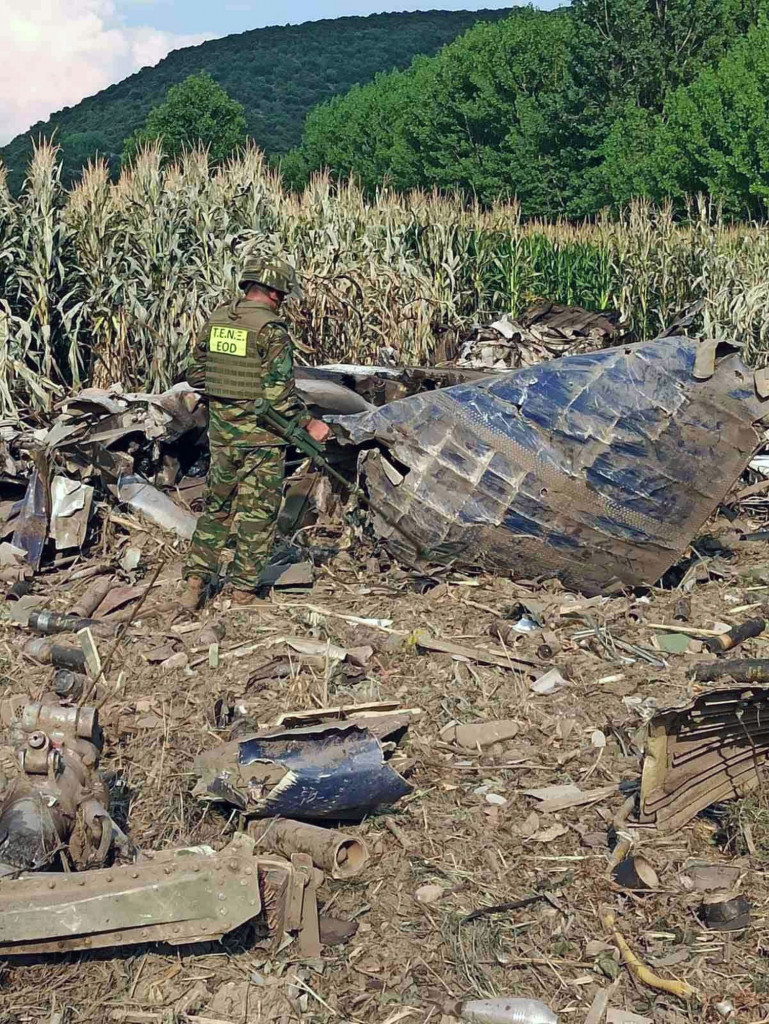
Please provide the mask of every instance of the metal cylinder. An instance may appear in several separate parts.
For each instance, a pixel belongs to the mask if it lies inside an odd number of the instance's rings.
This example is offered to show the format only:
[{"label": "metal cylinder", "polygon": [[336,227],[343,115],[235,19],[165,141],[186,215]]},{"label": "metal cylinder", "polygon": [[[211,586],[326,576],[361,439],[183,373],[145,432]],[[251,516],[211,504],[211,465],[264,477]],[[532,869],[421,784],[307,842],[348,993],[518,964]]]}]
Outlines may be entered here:
[{"label": "metal cylinder", "polygon": [[757,637],[766,630],[766,620],[758,618],[747,620],[723,635],[709,639],[705,644],[711,653],[723,653],[736,647],[746,640]]},{"label": "metal cylinder", "polygon": [[75,616],[86,617],[91,616],[102,602],[113,585],[113,581],[111,577],[102,577],[93,582],[76,604],[70,609],[70,614]]},{"label": "metal cylinder", "polygon": [[6,595],[6,600],[10,602],[18,601],[22,597],[27,596],[32,593],[33,585],[30,581],[21,580],[14,583],[8,591]]},{"label": "metal cylinder", "polygon": [[84,618],[69,614],[46,611],[37,611],[30,614],[28,623],[30,630],[48,636],[66,632],[77,632],[82,629],[89,628],[97,635],[104,636],[115,636],[116,625],[89,618]]},{"label": "metal cylinder", "polygon": [[85,655],[79,647],[71,647],[55,644],[49,639],[41,637],[30,640],[24,647],[24,652],[37,663],[69,668],[82,672],[86,667]]},{"label": "metal cylinder", "polygon": [[289,859],[293,854],[302,853],[310,855],[314,864],[338,879],[354,877],[362,871],[369,859],[369,852],[364,842],[350,835],[334,830],[306,824],[288,819],[269,819],[249,824],[249,833],[262,849],[279,854]]},{"label": "metal cylinder", "polygon": [[54,692],[60,697],[65,697],[73,700],[78,699],[90,684],[90,680],[88,676],[74,671],[67,668],[58,668],[54,677]]},{"label": "metal cylinder", "polygon": [[39,730],[47,732],[62,731],[93,742],[94,733],[98,730],[98,710],[93,707],[65,707],[56,705],[28,704],[22,711],[21,724],[25,734]]}]

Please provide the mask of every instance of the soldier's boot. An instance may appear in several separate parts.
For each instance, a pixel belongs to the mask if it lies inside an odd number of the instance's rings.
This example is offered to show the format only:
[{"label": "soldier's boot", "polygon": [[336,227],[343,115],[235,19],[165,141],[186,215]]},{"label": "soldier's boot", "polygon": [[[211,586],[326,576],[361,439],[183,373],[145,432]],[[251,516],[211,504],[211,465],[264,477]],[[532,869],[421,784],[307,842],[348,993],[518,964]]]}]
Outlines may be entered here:
[{"label": "soldier's boot", "polygon": [[198,576],[190,576],[187,580],[187,585],[178,602],[181,607],[187,611],[193,612],[197,610],[202,603],[205,593],[207,584],[203,578]]},{"label": "soldier's boot", "polygon": [[233,587],[230,595],[233,606],[245,606],[263,603],[266,587],[259,590],[244,590]]}]

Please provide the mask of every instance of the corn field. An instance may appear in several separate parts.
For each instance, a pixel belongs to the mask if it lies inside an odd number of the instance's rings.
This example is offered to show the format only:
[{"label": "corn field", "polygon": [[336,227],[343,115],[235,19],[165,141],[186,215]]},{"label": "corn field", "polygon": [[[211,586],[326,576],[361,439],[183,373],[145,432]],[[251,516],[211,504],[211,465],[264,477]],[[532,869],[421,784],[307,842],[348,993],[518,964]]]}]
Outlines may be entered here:
[{"label": "corn field", "polygon": [[14,418],[22,407],[46,411],[70,388],[119,382],[128,390],[165,389],[183,364],[206,313],[235,290],[238,268],[247,255],[284,255],[297,265],[304,285],[304,299],[290,303],[286,313],[309,361],[428,363],[435,355],[439,336],[507,312],[515,314],[539,298],[621,312],[638,338],[653,336],[689,303],[705,300],[699,330],[740,342],[754,365],[769,361],[769,228],[763,225],[729,226],[704,201],[693,205],[685,226],[676,222],[670,210],[636,202],[622,217],[587,224],[523,222],[514,203],[482,210],[451,196],[421,193],[398,196],[385,190],[371,203],[354,184],[337,187],[321,175],[300,196],[286,191],[259,151],[252,148],[212,172],[204,152],[192,152],[179,164],[166,165],[158,149],[149,149],[114,183],[101,163],[89,167],[71,192],[62,188],[56,148],[42,143],[34,155],[21,196],[11,198],[0,167],[0,415]]}]

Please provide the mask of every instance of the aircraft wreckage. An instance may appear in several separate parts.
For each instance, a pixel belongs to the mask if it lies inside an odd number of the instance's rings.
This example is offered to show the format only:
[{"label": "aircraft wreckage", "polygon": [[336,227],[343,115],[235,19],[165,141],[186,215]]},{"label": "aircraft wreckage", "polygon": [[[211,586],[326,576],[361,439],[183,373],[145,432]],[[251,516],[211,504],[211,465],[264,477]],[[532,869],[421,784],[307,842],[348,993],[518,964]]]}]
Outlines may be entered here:
[{"label": "aircraft wreckage", "polygon": [[[674,563],[747,466],[760,440],[759,424],[768,409],[762,373],[754,374],[731,347],[680,336],[572,355],[502,373],[454,366],[443,369],[336,366],[298,369],[297,388],[315,415],[323,415],[333,426],[337,443],[328,444],[328,457],[350,480],[361,479],[368,495],[376,534],[405,562],[453,563],[526,578],[558,577],[570,588],[593,594],[616,585],[652,584]],[[59,550],[84,544],[95,488],[187,538],[195,527],[189,504],[201,496],[205,469],[205,411],[199,396],[184,384],[162,395],[134,395],[91,389],[65,399],[60,415],[47,430],[9,429],[2,437],[5,450],[4,500],[6,548],[28,568],[36,569],[49,540]],[[16,564],[3,560],[3,579],[12,578]],[[297,487],[305,504],[310,491],[306,480]]]},{"label": "aircraft wreckage", "polygon": [[690,541],[748,465],[760,437],[757,426],[769,405],[759,394],[754,376],[732,349],[722,355],[715,345],[684,337],[668,338],[564,358],[408,397],[365,412],[333,418],[336,436],[360,448],[358,464],[374,506],[383,514],[374,518],[377,532],[397,554],[413,558],[412,537],[435,561],[482,567],[519,577],[556,576],[571,588],[593,593],[618,584],[653,584],[685,550]]}]

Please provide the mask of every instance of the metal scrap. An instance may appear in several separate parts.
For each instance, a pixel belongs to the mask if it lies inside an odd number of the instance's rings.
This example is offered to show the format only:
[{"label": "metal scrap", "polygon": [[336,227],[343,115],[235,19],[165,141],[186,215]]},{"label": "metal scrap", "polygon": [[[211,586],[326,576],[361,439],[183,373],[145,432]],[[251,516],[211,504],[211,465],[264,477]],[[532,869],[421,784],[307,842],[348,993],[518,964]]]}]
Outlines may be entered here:
[{"label": "metal scrap", "polygon": [[639,823],[653,825],[662,831],[677,831],[704,809],[714,803],[746,795],[759,785],[759,771],[769,755],[769,688],[745,687],[705,692],[684,708],[666,710],[654,716],[648,724],[640,792]]},{"label": "metal scrap", "polygon": [[318,919],[314,880],[303,865],[296,866],[280,857],[256,856],[254,841],[240,833],[219,854],[207,847],[184,848],[147,855],[141,863],[67,874],[35,876],[0,882],[0,957],[124,946],[157,941],[178,945],[215,940],[250,920],[257,925],[257,946],[273,950],[289,936],[318,933]]},{"label": "metal scrap", "polygon": [[529,308],[517,318],[507,315],[487,326],[476,325],[467,338],[462,341],[458,361],[459,366],[515,369],[562,356],[605,348],[620,341],[626,328],[616,313],[607,311],[602,313],[592,312],[576,306],[564,306],[548,302]]},{"label": "metal scrap", "polygon": [[557,576],[569,587],[591,594],[621,584],[654,583],[679,556],[748,464],[759,438],[755,425],[769,408],[755,393],[751,374],[734,352],[717,361],[712,378],[699,382],[692,375],[699,342],[685,337],[674,337],[561,359],[396,401],[368,413],[332,418],[347,443],[367,447],[358,460],[373,503],[385,513],[374,517],[374,527],[396,555],[414,558],[404,533],[416,540],[432,561],[475,566],[529,578],[533,575]]},{"label": "metal scrap", "polygon": [[249,823],[248,833],[263,850],[289,857],[296,853],[309,854],[314,865],[327,872],[335,879],[353,878],[362,872],[369,860],[369,853],[365,843],[356,837],[334,830],[287,819],[275,819]]},{"label": "metal scrap", "polygon": [[2,703],[2,716],[8,727],[6,745],[0,749],[0,874],[16,874],[21,871],[38,869],[65,855],[76,865],[104,864],[113,844],[113,823],[107,810],[108,796],[106,785],[97,771],[102,742],[97,709],[90,707],[67,707],[40,703],[20,705],[19,699],[10,698]]},{"label": "metal scrap", "polygon": [[225,802],[252,816],[309,819],[355,819],[363,816],[376,806],[392,803],[412,791],[412,787],[385,759],[386,747],[393,748],[407,730],[409,714],[383,714],[327,722],[293,723],[265,728],[232,741],[198,756],[194,768],[200,778],[192,794],[207,802]]}]

